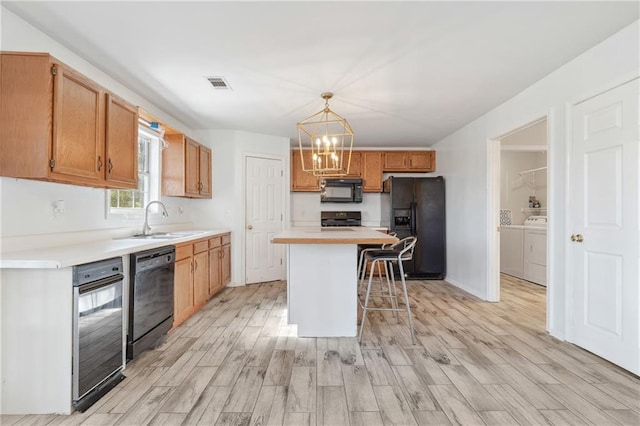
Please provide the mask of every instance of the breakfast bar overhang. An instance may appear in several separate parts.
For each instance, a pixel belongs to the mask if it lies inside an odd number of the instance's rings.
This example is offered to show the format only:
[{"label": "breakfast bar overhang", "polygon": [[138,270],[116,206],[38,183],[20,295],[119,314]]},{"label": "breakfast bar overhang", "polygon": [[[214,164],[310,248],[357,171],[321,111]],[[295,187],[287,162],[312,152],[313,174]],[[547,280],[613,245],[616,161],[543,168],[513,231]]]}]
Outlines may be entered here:
[{"label": "breakfast bar overhang", "polygon": [[397,238],[368,228],[353,227],[339,228],[327,227],[325,228],[292,228],[274,236],[270,243],[288,245],[287,256],[287,285],[288,323],[297,325],[297,337],[356,337],[357,327],[357,269],[359,244],[379,245],[398,242]]}]

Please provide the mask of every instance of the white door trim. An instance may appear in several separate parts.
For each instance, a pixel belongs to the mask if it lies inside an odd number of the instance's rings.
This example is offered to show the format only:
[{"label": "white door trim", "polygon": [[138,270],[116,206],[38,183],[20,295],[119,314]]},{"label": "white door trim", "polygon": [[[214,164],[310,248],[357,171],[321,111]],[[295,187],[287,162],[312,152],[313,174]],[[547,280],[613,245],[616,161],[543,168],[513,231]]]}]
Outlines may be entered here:
[{"label": "white door trim", "polygon": [[[241,271],[241,281],[242,285],[246,285],[246,237],[247,232],[246,225],[246,195],[247,173],[247,159],[248,157],[265,159],[276,160],[281,161],[283,174],[282,185],[282,210],[284,217],[282,224],[283,230],[285,225],[289,220],[289,212],[286,208],[289,198],[288,186],[289,168],[289,163],[284,156],[250,152],[242,152],[242,179],[241,186],[243,194],[242,222],[241,245],[241,252],[242,254],[240,263]],[[286,273],[287,265],[284,264],[282,280],[286,279]]]},{"label": "white door trim", "polygon": [[[487,139],[487,255],[486,300],[492,302],[500,302],[500,262],[499,235],[500,185],[500,170],[501,140],[508,136],[541,122],[547,119],[547,143],[549,147],[554,142],[553,135],[553,127],[555,123],[553,119],[553,109],[549,109],[545,114],[541,114],[536,118],[512,129],[506,133]],[[550,227],[547,240],[547,290],[546,295],[547,309],[546,313],[547,317],[546,327],[547,331],[551,323],[550,308],[553,304],[553,273],[554,260],[549,254],[554,236],[553,227]],[[551,192],[554,188],[554,173],[548,167],[548,206],[549,212],[553,208]],[[552,165],[553,150],[548,148],[547,164]]]},{"label": "white door trim", "polygon": [[487,191],[488,203],[487,224],[487,251],[488,255],[486,300],[490,302],[500,302],[500,235],[499,230],[500,224],[499,220],[500,196],[501,138],[488,139],[487,162]]}]

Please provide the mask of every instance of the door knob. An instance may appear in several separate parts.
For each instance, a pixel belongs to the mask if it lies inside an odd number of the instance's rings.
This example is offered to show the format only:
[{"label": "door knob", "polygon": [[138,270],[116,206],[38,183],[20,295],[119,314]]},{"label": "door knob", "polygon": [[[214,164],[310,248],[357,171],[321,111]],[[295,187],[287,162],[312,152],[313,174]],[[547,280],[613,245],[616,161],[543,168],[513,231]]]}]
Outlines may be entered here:
[{"label": "door knob", "polygon": [[572,242],[583,242],[584,240],[584,238],[582,234],[575,234],[577,235],[572,234],[570,238]]},{"label": "door knob", "polygon": [[254,229],[253,228],[253,226],[252,225],[248,225],[247,229],[248,228],[250,230]]},{"label": "door knob", "polygon": [[576,237],[573,233],[570,238],[571,241],[574,242],[576,241]]}]

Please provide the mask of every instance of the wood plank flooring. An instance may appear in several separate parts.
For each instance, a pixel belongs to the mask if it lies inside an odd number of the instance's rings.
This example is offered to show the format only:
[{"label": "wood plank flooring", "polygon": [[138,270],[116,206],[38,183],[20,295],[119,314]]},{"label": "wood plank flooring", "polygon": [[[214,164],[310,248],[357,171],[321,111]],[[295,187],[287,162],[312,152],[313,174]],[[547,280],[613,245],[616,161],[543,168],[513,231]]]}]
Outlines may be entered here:
[{"label": "wood plank flooring", "polygon": [[607,425],[640,425],[640,379],[573,345],[558,341],[545,333],[545,288],[505,276],[502,281],[502,303],[486,303],[441,281],[410,281],[409,288],[418,344],[412,346],[404,314],[398,324],[391,313],[370,312],[362,345],[353,338],[295,338],[295,328],[286,324],[286,283],[278,282],[226,289],[186,322],[171,332],[161,346],[145,353],[127,366],[125,380],[86,412],[70,415],[2,416],[2,425],[143,425],[417,425],[469,424],[474,425],[563,425],[584,424]]}]

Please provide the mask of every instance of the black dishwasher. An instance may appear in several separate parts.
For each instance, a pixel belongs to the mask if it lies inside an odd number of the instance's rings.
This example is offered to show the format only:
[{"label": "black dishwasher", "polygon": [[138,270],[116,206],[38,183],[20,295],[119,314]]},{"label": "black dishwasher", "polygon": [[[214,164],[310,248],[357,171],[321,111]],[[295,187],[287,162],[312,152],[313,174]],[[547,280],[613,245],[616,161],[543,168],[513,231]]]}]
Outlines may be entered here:
[{"label": "black dishwasher", "polygon": [[129,313],[127,339],[127,360],[132,360],[142,352],[156,345],[160,337],[172,328],[173,321],[174,293],[174,275],[175,245],[163,247],[136,253],[130,255],[130,272]]}]

